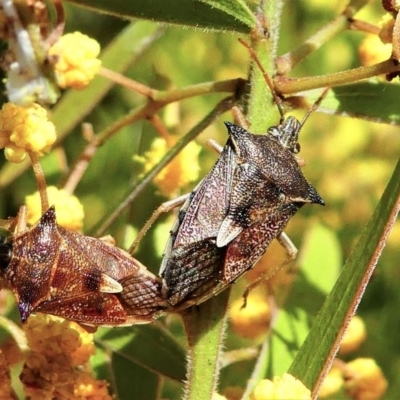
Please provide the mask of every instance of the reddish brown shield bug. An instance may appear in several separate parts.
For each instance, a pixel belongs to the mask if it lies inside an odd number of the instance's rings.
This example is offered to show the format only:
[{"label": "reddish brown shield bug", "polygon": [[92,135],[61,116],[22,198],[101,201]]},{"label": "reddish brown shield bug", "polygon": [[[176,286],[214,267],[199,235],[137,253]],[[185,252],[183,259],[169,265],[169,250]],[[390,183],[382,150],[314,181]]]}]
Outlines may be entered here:
[{"label": "reddish brown shield bug", "polygon": [[[308,115],[318,106],[326,92],[320,98],[309,111],[301,123],[292,116],[285,119],[280,102],[273,89],[272,84],[252,50],[253,57],[259,65],[272,91],[281,114],[281,119],[278,125],[270,127],[265,135],[255,135],[236,125],[227,122],[229,138],[212,170],[195,189],[185,202],[173,227],[162,262],[160,274],[164,282],[164,290],[167,301],[173,306],[179,309],[194,304],[198,304],[221,291],[255,265],[273,239],[277,238],[288,251],[289,260],[295,257],[297,249],[283,232],[286,225],[296,212],[306,203],[324,204],[323,200],[303,175],[294,154],[299,153],[298,134]],[[165,204],[155,215],[170,208]]]},{"label": "reddish brown shield bug", "polygon": [[150,322],[162,311],[164,302],[161,297],[161,281],[147,270],[143,265],[124,251],[104,240],[92,238],[63,228],[57,224],[55,207],[50,207],[32,229],[25,229],[24,207],[19,214],[17,223],[16,233],[6,240],[2,238],[0,245],[0,271],[3,284],[13,292],[17,300],[22,321],[25,322],[31,313],[40,312],[52,314],[86,325],[103,325],[116,326]]}]

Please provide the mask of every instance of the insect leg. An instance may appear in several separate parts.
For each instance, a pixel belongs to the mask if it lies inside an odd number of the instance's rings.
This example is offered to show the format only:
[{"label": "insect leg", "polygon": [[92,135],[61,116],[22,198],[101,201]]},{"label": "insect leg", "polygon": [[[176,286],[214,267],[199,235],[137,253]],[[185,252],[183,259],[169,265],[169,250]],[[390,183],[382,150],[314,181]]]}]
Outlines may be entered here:
[{"label": "insect leg", "polygon": [[283,232],[276,237],[281,246],[285,249],[287,254],[287,258],[283,262],[279,264],[271,270],[267,271],[261,275],[247,286],[243,295],[243,308],[245,307],[247,302],[247,298],[251,290],[252,290],[264,281],[270,278],[278,271],[283,267],[295,259],[297,255],[298,250],[289,237]]},{"label": "insect leg", "polygon": [[287,263],[295,259],[297,255],[298,251],[298,250],[289,237],[283,232],[279,235],[278,235],[277,239],[281,245],[286,251],[288,256],[286,263]]},{"label": "insect leg", "polygon": [[18,233],[25,231],[27,229],[26,226],[26,217],[27,211],[25,206],[21,206],[19,210],[16,223],[16,227],[15,232]]},{"label": "insect leg", "polygon": [[[147,221],[138,234],[135,240],[130,247],[128,252],[132,255],[135,249],[153,223],[156,221],[161,214],[166,213],[184,204],[184,203],[191,194],[192,193],[188,193],[166,202],[160,205],[155,211],[149,220]],[[208,147],[220,154],[222,153],[223,147],[214,140],[209,138],[206,143]]]},{"label": "insect leg", "polygon": [[231,109],[233,116],[235,124],[238,125],[247,130],[249,130],[250,124],[246,117],[240,109],[239,107],[235,106]]},{"label": "insect leg", "polygon": [[187,193],[169,201],[163,203],[155,210],[153,214],[150,218],[145,224],[140,231],[128,251],[132,255],[137,246],[148,230],[151,226],[158,218],[161,214],[166,213],[177,207],[181,206],[186,200],[190,195],[190,193]]},{"label": "insect leg", "polygon": [[206,142],[206,144],[210,149],[215,151],[217,154],[221,154],[223,149],[223,147],[217,142],[213,139],[208,139]]}]

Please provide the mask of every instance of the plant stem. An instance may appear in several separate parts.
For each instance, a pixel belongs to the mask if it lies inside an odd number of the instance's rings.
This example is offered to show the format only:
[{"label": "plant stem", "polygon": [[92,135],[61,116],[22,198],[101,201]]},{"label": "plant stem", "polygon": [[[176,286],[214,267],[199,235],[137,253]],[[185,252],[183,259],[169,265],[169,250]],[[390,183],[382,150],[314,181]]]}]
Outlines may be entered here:
[{"label": "plant stem", "polygon": [[277,91],[282,94],[290,94],[318,88],[339,86],[384,74],[389,74],[400,71],[400,66],[391,59],[371,66],[354,68],[354,69],[326,75],[302,78],[293,78],[281,77],[279,76],[274,79],[274,84]]},{"label": "plant stem", "polygon": [[220,366],[219,362],[222,348],[226,323],[226,314],[229,298],[230,290],[226,290],[218,296],[212,298],[199,306],[192,307],[187,311],[182,314],[183,321],[188,339],[188,365],[187,369],[188,373],[185,389],[184,400],[211,399],[216,389],[218,382]]},{"label": "plant stem", "polygon": [[32,167],[34,172],[37,183],[39,193],[41,201],[41,209],[43,215],[47,211],[49,207],[49,203],[47,195],[47,186],[44,173],[41,165],[39,161],[39,158],[36,153],[29,151],[28,153],[31,160]]}]

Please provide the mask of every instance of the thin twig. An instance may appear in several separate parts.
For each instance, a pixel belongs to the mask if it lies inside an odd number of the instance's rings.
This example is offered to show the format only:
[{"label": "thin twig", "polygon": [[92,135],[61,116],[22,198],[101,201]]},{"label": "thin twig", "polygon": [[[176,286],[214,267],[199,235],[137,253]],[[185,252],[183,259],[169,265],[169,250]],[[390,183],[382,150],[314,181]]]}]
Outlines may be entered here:
[{"label": "thin twig", "polygon": [[83,124],[84,136],[90,140],[80,155],[70,173],[67,178],[63,187],[69,194],[73,193],[76,187],[81,180],[88,167],[91,160],[97,151],[98,149],[98,141],[96,136],[94,135],[92,126],[89,124]]},{"label": "thin twig", "polygon": [[157,92],[156,90],[141,83],[127,77],[119,73],[104,67],[101,67],[99,71],[99,75],[104,77],[128,89],[145,96],[149,98],[153,98],[153,94]]},{"label": "thin twig", "polygon": [[47,195],[47,186],[44,173],[41,165],[39,161],[39,158],[35,152],[29,151],[28,154],[30,158],[32,166],[35,176],[41,201],[41,205],[42,213],[43,214],[47,211],[49,207],[49,203]]},{"label": "thin twig", "polygon": [[345,71],[321,76],[317,76],[302,78],[290,78],[277,76],[274,80],[275,87],[278,92],[282,94],[291,94],[313,89],[322,88],[329,86],[332,87],[343,85],[381,75],[385,75],[400,71],[400,67],[394,60],[390,59],[383,62],[370,66],[360,67]]}]

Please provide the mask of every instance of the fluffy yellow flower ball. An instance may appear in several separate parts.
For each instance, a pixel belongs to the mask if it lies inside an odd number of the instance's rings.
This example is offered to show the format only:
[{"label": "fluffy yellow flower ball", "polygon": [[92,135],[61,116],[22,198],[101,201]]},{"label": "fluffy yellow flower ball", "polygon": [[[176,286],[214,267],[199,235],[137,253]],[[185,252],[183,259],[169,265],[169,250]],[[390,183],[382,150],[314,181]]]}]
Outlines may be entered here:
[{"label": "fluffy yellow flower ball", "polygon": [[356,351],[366,339],[367,335],[365,324],[363,320],[359,316],[355,315],[352,319],[344,336],[339,350],[340,355],[347,354]]},{"label": "fluffy yellow flower ball", "polygon": [[243,307],[243,303],[244,299],[241,297],[235,300],[230,311],[230,322],[234,332],[243,337],[255,340],[258,339],[262,340],[269,329],[271,320],[271,312],[268,297],[263,292],[261,288],[256,288],[255,290],[251,291],[247,299],[246,307]]},{"label": "fluffy yellow flower ball", "polygon": [[[56,210],[57,222],[62,227],[75,231],[80,231],[83,226],[84,213],[83,206],[75,196],[71,195],[62,189],[58,189],[53,186],[47,187],[47,193],[50,205],[54,205]],[[39,192],[35,192],[35,193],[26,197],[25,202],[27,209],[27,221],[29,225],[33,225],[41,218],[41,205]]]},{"label": "fluffy yellow flower ball", "polygon": [[273,381],[266,379],[259,382],[250,396],[251,400],[279,400],[286,399],[307,400],[311,400],[311,393],[309,389],[305,387],[303,383],[289,374],[285,374],[281,377],[274,377]]},{"label": "fluffy yellow flower ball", "polygon": [[112,398],[108,393],[108,383],[101,380],[96,380],[90,371],[88,364],[89,358],[94,352],[93,337],[76,324],[53,316],[39,314],[30,317],[24,327],[30,351],[27,356],[20,378],[24,386],[25,394],[33,399],[72,398],[98,399],[111,400]]},{"label": "fluffy yellow flower ball", "polygon": [[42,155],[50,150],[56,139],[56,130],[54,124],[48,120],[47,111],[38,104],[34,104],[23,107],[10,102],[4,104],[0,113],[0,148],[5,148],[5,156],[9,161],[17,163],[23,161],[28,151]]},{"label": "fluffy yellow flower ball", "polygon": [[318,394],[318,398],[323,398],[333,396],[339,392],[343,388],[344,382],[341,368],[336,367],[332,367],[331,369],[325,378]]},{"label": "fluffy yellow flower ball", "polygon": [[99,70],[101,62],[98,58],[101,49],[99,43],[95,40],[79,32],[74,32],[62,36],[50,49],[48,54],[50,59],[55,60],[54,66],[55,74],[58,85],[62,88],[71,87],[75,89],[83,89],[90,83]]},{"label": "fluffy yellow flower ball", "polygon": [[[155,177],[154,182],[160,190],[160,193],[166,197],[170,197],[175,195],[176,191],[187,185],[191,182],[198,180],[200,169],[198,161],[198,157],[201,149],[199,145],[194,142],[190,142],[178,155],[173,161],[169,164]],[[162,158],[176,141],[175,137],[168,142],[162,138],[156,138],[153,142],[149,151],[142,156],[135,156],[134,160],[144,165],[144,174],[152,169]]]},{"label": "fluffy yellow flower ball", "polygon": [[386,391],[388,384],[381,370],[374,360],[369,358],[359,358],[347,363],[345,371],[345,385],[346,391],[352,399],[361,400],[380,400]]}]

